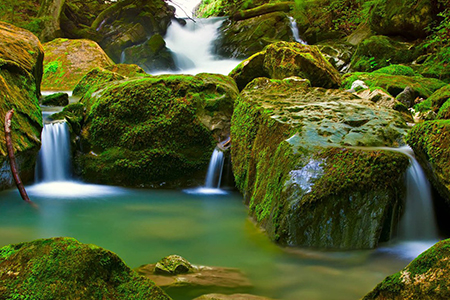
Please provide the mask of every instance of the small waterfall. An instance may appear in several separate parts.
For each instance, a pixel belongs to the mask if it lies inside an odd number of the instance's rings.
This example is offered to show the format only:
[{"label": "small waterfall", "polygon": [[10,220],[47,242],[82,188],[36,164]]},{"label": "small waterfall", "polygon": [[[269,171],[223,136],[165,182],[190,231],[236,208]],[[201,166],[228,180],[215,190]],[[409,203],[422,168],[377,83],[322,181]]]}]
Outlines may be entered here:
[{"label": "small waterfall", "polygon": [[410,158],[411,164],[407,171],[406,178],[407,191],[405,209],[399,225],[399,239],[408,241],[415,240],[437,240],[438,237],[437,226],[432,200],[430,185],[420,165],[415,158],[412,149],[408,146],[400,148],[398,151],[404,153]]},{"label": "small waterfall", "polygon": [[224,162],[224,152],[217,147],[214,150],[210,160],[205,182],[205,188],[220,188],[221,181]]},{"label": "small waterfall", "polygon": [[42,133],[42,144],[38,160],[36,176],[38,182],[66,181],[71,179],[70,156],[70,139],[68,125],[64,122],[57,122],[45,124]]},{"label": "small waterfall", "polygon": [[181,70],[177,73],[192,74],[197,74],[203,72],[224,74],[228,74],[240,61],[232,59],[220,59],[211,53],[214,40],[217,38],[219,26],[223,23],[224,18],[210,18],[206,19],[195,19],[197,20],[186,19],[186,25],[182,26],[177,22],[172,22],[168,29],[165,37],[166,45],[171,51],[174,56],[176,65]]},{"label": "small waterfall", "polygon": [[121,53],[120,60],[120,64],[124,64],[125,63],[126,55],[125,51],[124,49]]},{"label": "small waterfall", "polygon": [[298,29],[297,24],[294,18],[290,16],[289,15],[289,19],[291,24],[291,28],[293,35],[294,38],[296,42],[306,45],[307,43],[300,38]]}]

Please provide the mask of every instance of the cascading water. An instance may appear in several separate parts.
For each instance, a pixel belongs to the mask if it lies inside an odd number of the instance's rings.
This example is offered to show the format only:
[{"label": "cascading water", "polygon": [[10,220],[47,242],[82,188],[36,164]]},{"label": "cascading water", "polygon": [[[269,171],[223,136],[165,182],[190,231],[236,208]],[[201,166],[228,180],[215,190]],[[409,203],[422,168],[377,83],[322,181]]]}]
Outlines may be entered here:
[{"label": "cascading water", "polygon": [[394,253],[400,256],[408,259],[412,259],[433,245],[438,239],[437,223],[435,217],[432,200],[430,185],[420,165],[415,158],[413,151],[409,146],[398,148],[387,148],[388,150],[400,152],[408,156],[410,160],[410,165],[406,172],[406,199],[403,214],[400,220],[398,234],[398,242],[389,246],[388,248],[381,248],[380,250]]},{"label": "cascading water", "polygon": [[290,25],[291,23],[291,28],[295,41],[299,43],[304,44],[306,45],[307,43],[300,38],[298,29],[297,24],[294,18],[290,16],[289,15]]},{"label": "cascading water", "polygon": [[220,188],[222,174],[224,162],[224,153],[217,146],[214,150],[210,160],[205,182],[205,188]]},{"label": "cascading water", "polygon": [[[186,25],[182,26],[177,22],[173,21],[169,28],[165,37],[166,45],[172,52],[174,56],[176,65],[181,70],[174,73],[195,74],[203,72],[211,73],[228,74],[240,61],[232,59],[221,59],[212,54],[213,43],[217,36],[219,27],[225,19],[223,18],[209,18],[207,19],[186,19]],[[163,73],[158,71],[158,74]]]},{"label": "cascading water", "polygon": [[412,149],[407,146],[405,147],[399,148],[399,151],[405,154],[409,157],[411,164],[407,171],[406,178],[407,193],[405,209],[399,227],[399,238],[402,240],[436,240],[438,237],[437,224],[433,207],[430,185],[420,165],[415,158]]},{"label": "cascading water", "polygon": [[36,178],[40,182],[66,181],[71,178],[70,165],[70,139],[68,127],[65,122],[56,122],[54,123],[45,124],[42,133],[42,146],[39,155]]}]

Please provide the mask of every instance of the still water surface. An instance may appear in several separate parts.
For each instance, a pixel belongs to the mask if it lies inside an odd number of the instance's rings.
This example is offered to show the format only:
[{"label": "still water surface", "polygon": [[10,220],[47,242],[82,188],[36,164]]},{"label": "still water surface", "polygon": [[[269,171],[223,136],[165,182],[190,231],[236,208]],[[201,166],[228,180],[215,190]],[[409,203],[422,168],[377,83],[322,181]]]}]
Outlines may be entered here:
[{"label": "still water surface", "polygon": [[[283,249],[273,244],[249,219],[240,194],[232,192],[220,195],[202,195],[170,190],[141,190],[70,183],[54,183],[27,187],[30,198],[39,205],[38,211],[23,202],[16,190],[0,191],[0,246],[41,238],[64,236],[73,237],[84,243],[92,243],[115,252],[132,268],[149,263],[153,263],[170,254],[179,254],[195,264],[239,268],[248,276],[255,287],[252,293],[277,299],[294,300],[302,299],[321,300],[359,299],[387,276],[402,269],[409,262],[388,251],[369,251],[329,252],[295,249]],[[185,300],[181,297],[174,300]]]}]

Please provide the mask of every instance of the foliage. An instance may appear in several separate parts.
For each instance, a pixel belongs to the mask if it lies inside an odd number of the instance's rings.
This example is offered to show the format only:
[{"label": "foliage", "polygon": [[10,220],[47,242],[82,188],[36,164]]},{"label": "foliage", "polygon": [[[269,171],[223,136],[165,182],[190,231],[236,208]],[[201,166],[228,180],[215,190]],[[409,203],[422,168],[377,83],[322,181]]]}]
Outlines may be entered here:
[{"label": "foliage", "polygon": [[37,35],[42,31],[46,23],[50,17],[37,17],[40,6],[40,0],[2,0],[0,4],[0,21],[2,21],[16,25],[16,26],[24,28],[32,32]]}]

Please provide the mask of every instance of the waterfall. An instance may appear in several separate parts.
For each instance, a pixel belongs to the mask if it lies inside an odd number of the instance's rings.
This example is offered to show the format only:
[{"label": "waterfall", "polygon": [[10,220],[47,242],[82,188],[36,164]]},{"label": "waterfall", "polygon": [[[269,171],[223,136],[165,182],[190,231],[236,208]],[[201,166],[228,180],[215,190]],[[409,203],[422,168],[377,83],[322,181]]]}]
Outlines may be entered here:
[{"label": "waterfall", "polygon": [[65,181],[70,180],[71,176],[70,159],[70,140],[68,127],[65,122],[57,122],[45,124],[42,133],[42,144],[38,160],[36,177],[38,181],[42,182]]},{"label": "waterfall", "polygon": [[120,60],[120,64],[124,64],[125,63],[126,55],[125,51],[124,49],[121,53]]},{"label": "waterfall", "polygon": [[304,44],[306,45],[307,43],[300,38],[298,29],[297,24],[294,18],[290,16],[289,15],[290,25],[291,23],[291,28],[295,41],[299,43]]},{"label": "waterfall", "polygon": [[407,146],[405,147],[399,148],[399,151],[405,154],[409,157],[411,164],[408,169],[406,175],[406,185],[407,191],[405,209],[399,225],[399,238],[402,240],[435,240],[438,238],[437,225],[433,205],[430,185],[420,165],[415,158],[412,149]]},{"label": "waterfall", "polygon": [[[181,70],[176,73],[192,74],[196,74],[204,72],[211,73],[228,74],[240,61],[232,59],[220,59],[212,54],[213,42],[217,38],[219,26],[223,23],[224,18],[209,18],[207,19],[186,19],[186,25],[182,26],[177,22],[172,22],[167,31],[165,38],[166,46],[172,51],[176,65]],[[165,72],[157,72],[159,74]]]},{"label": "waterfall", "polygon": [[214,150],[210,160],[205,182],[205,188],[220,188],[221,181],[224,162],[224,153],[217,146]]}]

